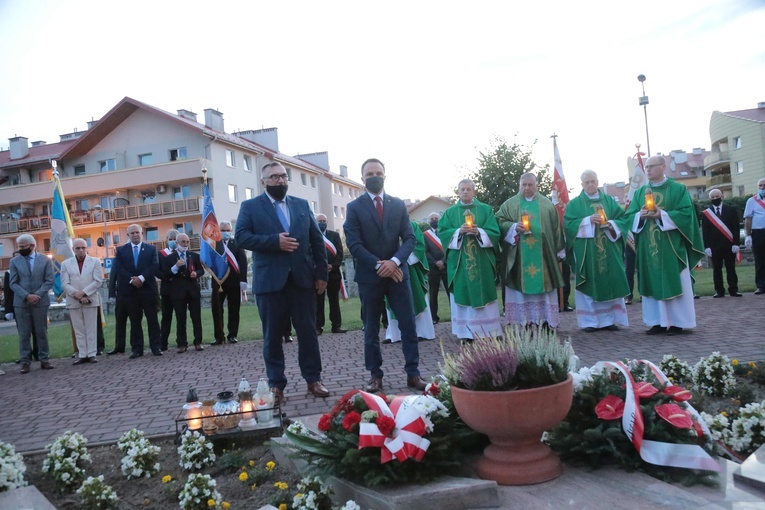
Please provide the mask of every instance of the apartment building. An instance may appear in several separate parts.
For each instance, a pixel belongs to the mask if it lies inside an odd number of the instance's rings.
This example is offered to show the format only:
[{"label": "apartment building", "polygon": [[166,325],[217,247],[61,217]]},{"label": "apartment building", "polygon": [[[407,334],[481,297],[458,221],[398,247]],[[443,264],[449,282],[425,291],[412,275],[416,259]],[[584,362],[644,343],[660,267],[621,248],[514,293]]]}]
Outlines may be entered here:
[{"label": "apartment building", "polygon": [[757,181],[765,176],[765,102],[761,102],[753,109],[725,112],[716,111],[712,113],[710,124],[710,137],[712,144],[711,154],[704,160],[704,168],[709,174],[709,187],[717,187],[722,191],[725,197],[746,196],[754,194],[757,190]]},{"label": "apartment building", "polygon": [[126,229],[132,223],[143,225],[145,241],[164,248],[164,235],[168,229],[175,228],[190,235],[193,247],[198,249],[198,236],[200,232],[204,168],[218,219],[235,223],[241,202],[262,193],[259,169],[268,162],[277,161],[284,165],[290,177],[290,194],[308,200],[314,212],[327,214],[331,229],[341,230],[347,204],[359,195],[364,186],[348,178],[345,166],[337,173],[331,172],[327,152],[292,157],[278,151],[278,130],[274,128],[227,133],[224,128],[223,113],[213,109],[204,110],[204,123],[198,121],[195,113],[183,109],[174,114],[126,97],[98,120],[89,122],[87,130],[62,135],[59,143],[31,142],[20,136],[10,139],[10,150],[0,152],[0,269],[7,269],[17,235],[28,232],[34,236],[41,251],[48,252],[50,245],[50,209],[53,191],[52,160],[57,161],[60,178],[76,236],[87,240],[92,256],[111,257],[116,247],[127,242]]}]

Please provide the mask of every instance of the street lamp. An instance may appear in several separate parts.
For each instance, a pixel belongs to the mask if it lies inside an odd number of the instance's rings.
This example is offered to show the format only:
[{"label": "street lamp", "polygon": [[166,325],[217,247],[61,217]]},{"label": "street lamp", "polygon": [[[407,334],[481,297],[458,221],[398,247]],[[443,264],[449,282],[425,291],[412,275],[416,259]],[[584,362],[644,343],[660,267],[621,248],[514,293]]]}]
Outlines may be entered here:
[{"label": "street lamp", "polygon": [[645,93],[644,83],[646,79],[645,75],[641,74],[636,78],[641,84],[643,95],[639,99],[639,105],[644,106],[644,111],[646,131],[646,138],[648,158],[651,156],[650,145],[648,130],[647,109],[648,103],[649,105],[649,100]]},{"label": "street lamp", "polygon": [[106,210],[100,205],[95,205],[93,210],[99,211],[102,217],[104,225],[104,235],[105,259],[108,258],[108,238],[109,238],[107,230],[107,225]]}]

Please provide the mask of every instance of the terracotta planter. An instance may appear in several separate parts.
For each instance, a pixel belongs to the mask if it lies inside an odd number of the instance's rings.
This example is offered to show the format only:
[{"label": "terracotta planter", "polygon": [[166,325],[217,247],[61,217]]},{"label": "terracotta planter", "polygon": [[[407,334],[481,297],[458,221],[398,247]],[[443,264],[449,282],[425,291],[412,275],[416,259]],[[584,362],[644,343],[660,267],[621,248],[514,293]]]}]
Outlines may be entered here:
[{"label": "terracotta planter", "polygon": [[477,465],[477,471],[480,478],[493,480],[502,485],[527,485],[551,480],[562,474],[562,463],[547,445],[541,442],[543,432],[552,428],[565,418],[571,406],[573,395],[573,381],[570,374],[566,381],[550,386],[524,390],[497,392],[464,390],[453,386],[451,390],[455,407],[462,420],[474,430],[487,435],[492,443],[485,450]]}]

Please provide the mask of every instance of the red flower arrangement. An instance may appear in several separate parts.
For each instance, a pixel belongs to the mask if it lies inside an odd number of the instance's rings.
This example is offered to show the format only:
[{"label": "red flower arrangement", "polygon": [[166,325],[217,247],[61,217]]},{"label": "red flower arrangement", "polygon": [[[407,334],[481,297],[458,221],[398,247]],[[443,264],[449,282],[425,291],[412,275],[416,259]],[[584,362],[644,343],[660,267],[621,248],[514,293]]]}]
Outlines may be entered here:
[{"label": "red flower arrangement", "polygon": [[396,427],[396,423],[394,419],[386,416],[381,416],[377,418],[375,423],[382,434],[387,437],[390,437]]},{"label": "red flower arrangement", "polygon": [[346,414],[342,422],[342,425],[344,429],[350,432],[354,431],[354,427],[360,423],[362,418],[360,414],[354,411],[351,411]]},{"label": "red flower arrangement", "polygon": [[693,425],[690,415],[683,409],[676,404],[672,403],[668,404],[663,404],[655,406],[655,410],[658,416],[674,426],[683,429],[690,429]]},{"label": "red flower arrangement", "polygon": [[679,386],[667,386],[663,391],[664,394],[672,396],[673,400],[677,402],[684,402],[690,400],[692,396],[691,392],[688,390]]},{"label": "red flower arrangement", "polygon": [[608,395],[597,404],[595,408],[595,411],[598,417],[603,420],[615,420],[622,417],[624,410],[624,401],[620,398],[614,395]]}]

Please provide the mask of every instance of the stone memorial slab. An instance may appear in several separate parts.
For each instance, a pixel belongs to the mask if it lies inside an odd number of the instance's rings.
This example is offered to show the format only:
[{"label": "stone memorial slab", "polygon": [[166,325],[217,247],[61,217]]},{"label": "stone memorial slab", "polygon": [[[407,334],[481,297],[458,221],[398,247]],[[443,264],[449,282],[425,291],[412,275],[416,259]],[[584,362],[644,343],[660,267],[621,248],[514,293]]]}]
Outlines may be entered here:
[{"label": "stone memorial slab", "polygon": [[0,509],[27,510],[57,510],[39,491],[35,486],[26,486],[9,491],[0,493]]},{"label": "stone memorial slab", "polygon": [[739,468],[734,471],[733,476],[736,481],[743,483],[765,492],[765,444],[759,448],[743,462]]}]

